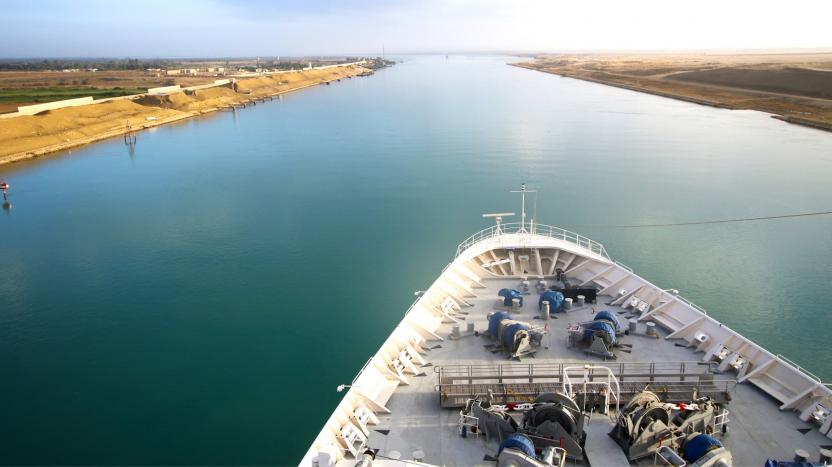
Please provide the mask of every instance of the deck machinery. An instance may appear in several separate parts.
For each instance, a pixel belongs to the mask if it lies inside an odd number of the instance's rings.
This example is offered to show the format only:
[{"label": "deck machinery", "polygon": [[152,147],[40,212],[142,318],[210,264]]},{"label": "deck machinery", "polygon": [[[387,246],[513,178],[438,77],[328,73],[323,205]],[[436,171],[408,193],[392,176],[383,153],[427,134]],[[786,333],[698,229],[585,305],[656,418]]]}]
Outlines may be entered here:
[{"label": "deck machinery", "polygon": [[[557,462],[566,458],[581,460],[583,456],[583,448],[586,438],[584,430],[585,416],[575,401],[564,393],[546,393],[537,397],[533,403],[498,405],[492,403],[493,397],[489,395],[469,400],[465,407],[460,413],[460,434],[466,438],[471,432],[484,435],[487,441],[494,440],[500,443],[498,458],[502,457],[506,447],[523,447],[522,451],[528,459],[521,463],[512,464],[532,466],[557,464],[539,463],[534,452],[542,452],[541,458],[547,458],[551,452]],[[465,420],[474,420],[476,424],[467,424]]]},{"label": "deck machinery", "polygon": [[629,332],[623,329],[617,316],[610,311],[604,310],[597,313],[591,321],[583,322],[569,326],[567,347],[583,346],[585,353],[597,355],[605,359],[616,359],[615,348],[629,349],[629,345],[621,343],[621,337]]},{"label": "deck machinery", "polygon": [[706,397],[698,399],[689,404],[673,404],[662,402],[658,395],[646,390],[631,398],[627,405],[621,410],[614,428],[609,434],[624,450],[629,460],[634,461],[649,457],[655,457],[657,452],[665,452],[664,458],[672,457],[675,452],[689,465],[704,466],[718,465],[723,466],[731,465],[732,460],[731,455],[714,436],[727,432],[727,411]]},{"label": "deck machinery", "polygon": [[507,311],[498,311],[488,315],[488,327],[487,334],[492,338],[496,340],[496,344],[490,344],[486,347],[497,347],[507,352],[510,358],[519,359],[520,357],[534,354],[540,346],[545,332],[545,328],[534,326],[527,322],[514,320]]}]

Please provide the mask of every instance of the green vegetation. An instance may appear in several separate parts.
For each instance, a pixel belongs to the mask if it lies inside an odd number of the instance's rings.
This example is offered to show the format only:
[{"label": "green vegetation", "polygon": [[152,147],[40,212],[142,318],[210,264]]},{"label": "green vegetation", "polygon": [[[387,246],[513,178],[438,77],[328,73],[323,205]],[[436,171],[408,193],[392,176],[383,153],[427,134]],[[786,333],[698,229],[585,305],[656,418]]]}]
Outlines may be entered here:
[{"label": "green vegetation", "polygon": [[0,71],[42,71],[70,69],[125,70],[143,70],[149,68],[156,68],[177,67],[181,62],[159,59],[147,60],[131,59],[103,59],[99,60],[93,59],[54,59],[50,60],[44,59],[0,59]]},{"label": "green vegetation", "polygon": [[10,88],[0,89],[0,103],[41,103],[81,97],[91,96],[95,99],[98,99],[144,93],[148,90],[140,88],[123,88],[119,87],[111,88],[79,87],[47,87],[45,88]]}]

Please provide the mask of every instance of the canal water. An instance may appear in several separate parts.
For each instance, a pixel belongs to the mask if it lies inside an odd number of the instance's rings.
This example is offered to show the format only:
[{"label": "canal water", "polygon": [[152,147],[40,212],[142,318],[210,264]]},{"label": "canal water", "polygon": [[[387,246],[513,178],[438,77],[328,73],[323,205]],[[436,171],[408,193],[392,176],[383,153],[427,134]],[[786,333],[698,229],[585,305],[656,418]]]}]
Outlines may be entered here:
[{"label": "canal water", "polygon": [[281,100],[140,133],[134,151],[115,139],[29,163],[0,168],[12,186],[12,210],[0,213],[0,464],[296,464],[341,397],[335,387],[350,380],[403,316],[416,290],[426,288],[452,258],[458,242],[487,225],[481,213],[520,209],[518,197],[507,192],[524,182],[540,191],[536,209],[539,222],[570,228],[605,244],[609,254],[660,286],[675,288],[727,324],[830,381],[832,320],[827,293],[832,281],[832,216],[680,227],[625,229],[608,226],[752,217],[829,210],[832,197],[832,134],[783,123],[758,112],[720,110],[508,66],[506,57],[412,57],[370,78],[346,80],[288,95]]}]

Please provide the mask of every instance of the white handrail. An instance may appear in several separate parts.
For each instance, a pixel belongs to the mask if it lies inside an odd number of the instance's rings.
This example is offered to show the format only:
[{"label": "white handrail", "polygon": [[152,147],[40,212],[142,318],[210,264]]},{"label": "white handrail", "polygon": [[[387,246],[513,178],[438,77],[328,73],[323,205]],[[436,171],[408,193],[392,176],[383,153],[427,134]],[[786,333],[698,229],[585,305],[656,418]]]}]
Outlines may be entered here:
[{"label": "white handrail", "polygon": [[[607,396],[612,396],[615,402],[615,411],[608,414],[612,420],[620,410],[620,388],[618,380],[610,368],[605,366],[595,365],[585,365],[581,367],[577,366],[564,367],[562,370],[562,386],[565,393],[570,397],[574,398],[577,394],[572,391],[572,382],[568,375],[569,371],[579,371],[583,369],[582,394],[588,395],[587,386],[602,386]],[[595,374],[595,370],[601,370],[602,376],[606,376],[606,380],[594,381]]]},{"label": "white handrail", "polygon": [[786,363],[817,382],[826,385],[820,378],[786,357],[781,354],[777,354],[776,357],[780,359]]},{"label": "white handrail", "polygon": [[498,230],[496,225],[477,232],[470,236],[457,246],[456,258],[473,245],[483,240],[503,235],[512,234],[534,234],[558,239],[572,243],[581,248],[588,250],[605,258],[610,259],[603,245],[593,240],[570,231],[557,227],[543,224],[533,223],[530,229],[524,232],[522,223],[516,222],[512,223],[503,223]]}]

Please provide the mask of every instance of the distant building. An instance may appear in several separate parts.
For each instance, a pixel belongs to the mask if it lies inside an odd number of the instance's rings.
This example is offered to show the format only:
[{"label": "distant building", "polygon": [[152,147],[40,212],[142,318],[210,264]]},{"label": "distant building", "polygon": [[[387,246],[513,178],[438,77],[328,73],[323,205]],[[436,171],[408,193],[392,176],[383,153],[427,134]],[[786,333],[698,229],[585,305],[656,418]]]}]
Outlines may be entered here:
[{"label": "distant building", "polygon": [[166,71],[167,76],[168,75],[178,75],[182,74],[182,70],[180,69],[174,69],[170,70],[170,69]]}]

